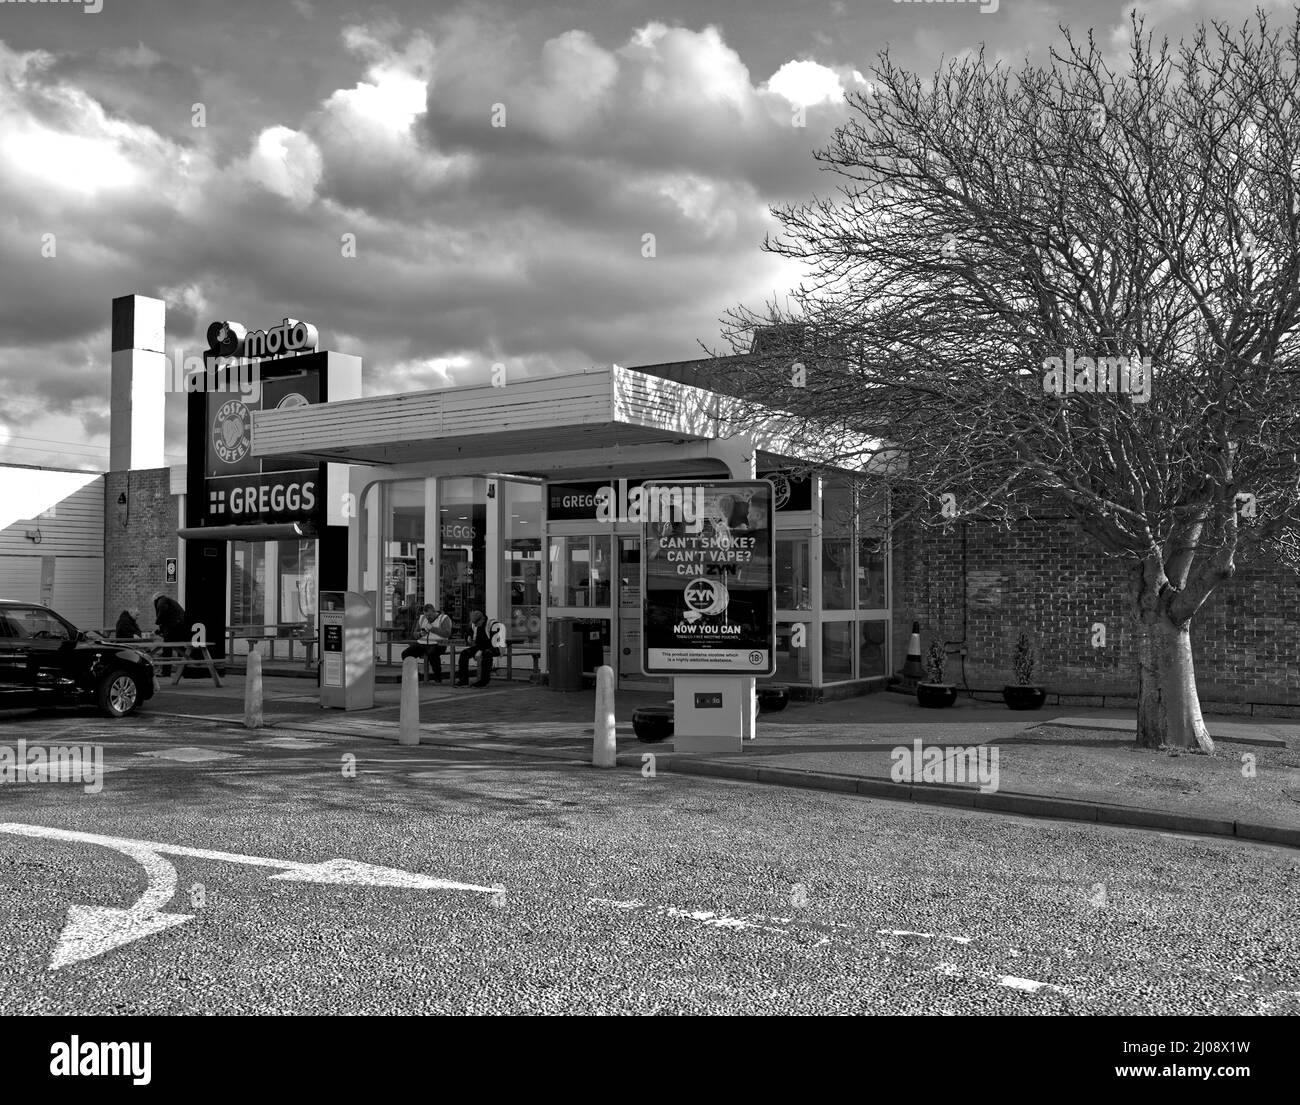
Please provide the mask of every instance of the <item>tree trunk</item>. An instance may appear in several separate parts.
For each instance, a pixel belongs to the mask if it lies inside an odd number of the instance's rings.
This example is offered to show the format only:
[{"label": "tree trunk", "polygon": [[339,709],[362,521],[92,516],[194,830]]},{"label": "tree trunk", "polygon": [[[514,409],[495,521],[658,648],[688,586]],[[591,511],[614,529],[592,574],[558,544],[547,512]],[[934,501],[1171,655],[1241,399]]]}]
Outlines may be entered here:
[{"label": "tree trunk", "polygon": [[1190,621],[1177,622],[1170,616],[1169,606],[1178,593],[1170,588],[1160,557],[1152,554],[1134,567],[1131,596],[1138,630],[1138,698],[1137,745],[1147,748],[1173,747],[1211,753],[1215,747],[1201,715],[1191,648]]},{"label": "tree trunk", "polygon": [[1202,717],[1195,677],[1189,624],[1176,625],[1162,610],[1144,622],[1139,651],[1138,745],[1149,748],[1170,747],[1212,753],[1214,745]]}]

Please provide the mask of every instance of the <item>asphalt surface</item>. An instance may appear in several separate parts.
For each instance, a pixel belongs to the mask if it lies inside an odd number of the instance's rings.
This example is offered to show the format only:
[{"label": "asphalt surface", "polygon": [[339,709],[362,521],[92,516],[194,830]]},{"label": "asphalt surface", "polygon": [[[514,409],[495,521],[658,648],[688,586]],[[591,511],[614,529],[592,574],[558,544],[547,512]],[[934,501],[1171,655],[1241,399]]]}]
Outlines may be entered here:
[{"label": "asphalt surface", "polygon": [[[0,821],[301,863],[348,859],[486,888],[459,890],[284,881],[273,866],[168,854],[179,884],[165,910],[194,918],[81,961],[49,969],[71,905],[128,908],[146,892],[146,871],[137,858],[101,844],[0,834],[0,1013],[731,1013],[1296,1014],[1300,1006],[1300,853],[1282,848],[884,802],[848,795],[759,786],[474,751],[399,746],[350,736],[255,734],[225,725],[152,718],[119,722],[64,714],[0,719],[0,744],[40,740],[102,742],[108,773],[97,795],[72,782],[0,785]],[[148,754],[223,757],[179,761]]]}]

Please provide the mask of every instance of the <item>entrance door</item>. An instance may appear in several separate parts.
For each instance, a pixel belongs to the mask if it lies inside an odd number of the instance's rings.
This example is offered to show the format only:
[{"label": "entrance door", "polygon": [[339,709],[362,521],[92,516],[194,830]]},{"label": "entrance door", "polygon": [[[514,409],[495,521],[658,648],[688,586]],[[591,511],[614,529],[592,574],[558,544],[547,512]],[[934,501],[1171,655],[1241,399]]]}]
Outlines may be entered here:
[{"label": "entrance door", "polygon": [[554,632],[568,631],[560,627],[576,623],[582,633],[582,668],[585,675],[594,676],[596,668],[612,663],[611,634],[613,615],[614,576],[611,535],[606,534],[552,535],[549,540],[549,587],[548,620]]}]

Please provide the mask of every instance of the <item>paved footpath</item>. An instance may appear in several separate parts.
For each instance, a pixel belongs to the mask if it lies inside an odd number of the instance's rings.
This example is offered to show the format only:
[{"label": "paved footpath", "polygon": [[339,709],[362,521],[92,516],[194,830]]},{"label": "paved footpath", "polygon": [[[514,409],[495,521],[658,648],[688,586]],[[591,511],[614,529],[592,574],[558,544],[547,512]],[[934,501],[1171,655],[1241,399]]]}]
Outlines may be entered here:
[{"label": "paved footpath", "polygon": [[[1133,748],[1131,712],[1071,706],[1029,713],[969,699],[946,711],[922,710],[909,696],[887,693],[817,704],[793,703],[784,711],[760,717],[757,739],[733,754],[680,755],[669,742],[649,744],[636,741],[630,719],[636,707],[666,703],[663,692],[619,692],[616,703],[620,765],[788,786],[846,792],[906,801],[1259,840],[1300,847],[1300,725],[1280,721],[1207,718],[1212,734],[1226,752],[1213,766],[1190,759],[1183,763]],[[425,684],[421,687],[421,743],[498,752],[512,750],[569,760],[589,759],[593,732],[594,692],[559,693],[525,683],[495,682],[484,689]],[[346,713],[321,710],[315,684],[298,678],[265,679],[264,717],[269,727],[397,742],[400,686],[385,683],[376,688],[376,709]],[[895,781],[891,775],[896,749],[919,742],[926,747],[995,745],[1000,751],[1001,781],[996,793],[981,793],[977,786]],[[237,674],[222,690],[194,681],[163,690],[148,712],[199,719],[243,717],[243,680]],[[1261,765],[1257,775],[1243,781],[1237,757],[1246,754]]]}]

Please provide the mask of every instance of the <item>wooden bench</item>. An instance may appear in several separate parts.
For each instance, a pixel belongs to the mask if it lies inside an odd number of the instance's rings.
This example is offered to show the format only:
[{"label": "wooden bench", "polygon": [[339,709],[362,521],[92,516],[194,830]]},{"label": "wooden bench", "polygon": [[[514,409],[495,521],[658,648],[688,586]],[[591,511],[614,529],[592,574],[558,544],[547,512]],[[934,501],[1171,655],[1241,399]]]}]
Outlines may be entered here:
[{"label": "wooden bench", "polygon": [[529,676],[529,682],[534,684],[540,682],[540,658],[541,652],[540,641],[532,638],[507,638],[505,652],[505,662],[504,680],[513,682],[513,657],[517,653],[521,656],[532,656],[532,670]]},{"label": "wooden bench", "polygon": [[[166,662],[175,668],[171,681],[172,686],[178,685],[188,664],[202,664],[206,665],[216,687],[223,687],[223,682],[207,645],[196,646],[188,642],[166,642],[154,639],[119,638],[103,634],[98,634],[106,643],[130,647],[150,656],[156,665]],[[181,657],[165,656],[161,653],[181,650]],[[191,650],[201,652],[200,658],[189,658],[188,654]]]}]

